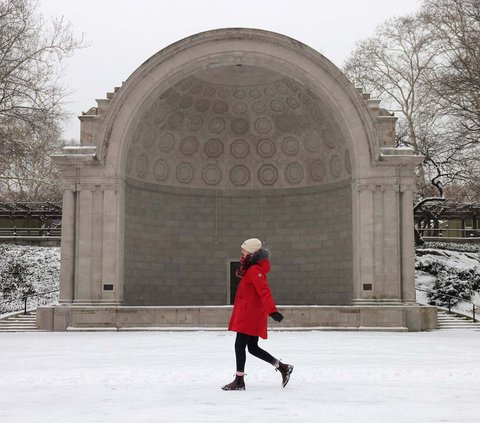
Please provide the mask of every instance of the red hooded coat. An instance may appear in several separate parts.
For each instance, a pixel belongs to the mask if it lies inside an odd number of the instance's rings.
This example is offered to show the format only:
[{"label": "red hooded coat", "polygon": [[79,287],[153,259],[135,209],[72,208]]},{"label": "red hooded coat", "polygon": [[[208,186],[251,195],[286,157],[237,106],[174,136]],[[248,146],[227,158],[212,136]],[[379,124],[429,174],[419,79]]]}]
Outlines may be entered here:
[{"label": "red hooded coat", "polygon": [[268,259],[264,259],[248,268],[248,269],[240,281],[234,303],[234,306],[228,330],[242,333],[253,336],[258,336],[264,339],[267,339],[267,319],[270,314],[277,311],[276,306],[269,287],[267,283],[266,275],[270,270],[270,263]]}]

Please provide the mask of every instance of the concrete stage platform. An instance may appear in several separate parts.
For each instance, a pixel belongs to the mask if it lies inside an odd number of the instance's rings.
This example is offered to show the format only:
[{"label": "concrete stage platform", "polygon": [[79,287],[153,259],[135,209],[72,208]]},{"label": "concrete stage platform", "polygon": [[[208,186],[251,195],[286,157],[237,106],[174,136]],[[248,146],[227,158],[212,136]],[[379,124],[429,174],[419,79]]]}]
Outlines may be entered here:
[{"label": "concrete stage platform", "polygon": [[[82,305],[69,304],[41,307],[37,308],[37,328],[44,330],[55,331],[78,330],[219,330],[227,328],[233,306],[148,306]],[[421,331],[437,329],[437,308],[415,304],[399,304],[394,305],[310,306],[277,306],[286,318],[279,324],[269,318],[269,329],[274,330],[380,330],[403,331]]]}]

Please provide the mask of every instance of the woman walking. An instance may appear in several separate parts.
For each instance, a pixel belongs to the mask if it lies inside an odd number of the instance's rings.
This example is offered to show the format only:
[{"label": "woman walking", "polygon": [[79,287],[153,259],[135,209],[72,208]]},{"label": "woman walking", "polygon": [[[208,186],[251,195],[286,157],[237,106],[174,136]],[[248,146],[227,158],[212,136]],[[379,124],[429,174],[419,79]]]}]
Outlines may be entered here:
[{"label": "woman walking", "polygon": [[267,321],[268,315],[279,323],[284,317],[277,309],[269,287],[267,283],[266,275],[270,270],[269,251],[263,248],[260,240],[253,238],[245,241],[241,246],[240,266],[236,275],[241,278],[235,299],[234,306],[228,330],[237,332],[235,343],[236,367],[235,381],[222,387],[223,390],[245,390],[244,374],[245,376],[246,347],[250,354],[271,364],[281,374],[283,388],[287,385],[294,367],[295,366],[283,363],[258,346],[259,337],[267,340]]}]

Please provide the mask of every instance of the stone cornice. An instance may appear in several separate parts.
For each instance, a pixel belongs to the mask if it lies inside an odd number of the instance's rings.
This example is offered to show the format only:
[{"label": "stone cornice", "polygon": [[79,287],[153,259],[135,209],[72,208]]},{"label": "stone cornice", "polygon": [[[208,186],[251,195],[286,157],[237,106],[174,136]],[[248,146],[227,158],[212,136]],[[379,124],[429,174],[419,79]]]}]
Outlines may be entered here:
[{"label": "stone cornice", "polygon": [[98,160],[96,153],[96,146],[67,146],[63,148],[63,154],[53,155],[51,157],[53,162],[60,168],[73,167],[97,166],[101,163]]}]

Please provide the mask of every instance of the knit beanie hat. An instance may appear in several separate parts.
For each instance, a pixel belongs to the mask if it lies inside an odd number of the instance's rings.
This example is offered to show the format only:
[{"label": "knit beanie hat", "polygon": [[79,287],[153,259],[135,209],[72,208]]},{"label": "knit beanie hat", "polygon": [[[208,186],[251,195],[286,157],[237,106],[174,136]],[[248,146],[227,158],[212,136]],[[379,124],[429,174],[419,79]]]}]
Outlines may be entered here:
[{"label": "knit beanie hat", "polygon": [[247,239],[241,246],[241,248],[252,254],[262,248],[262,244],[260,240],[256,238],[251,238],[253,239]]}]

